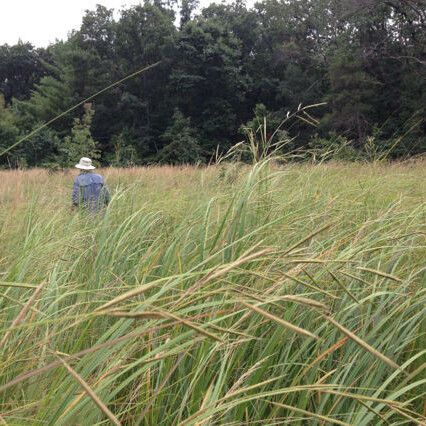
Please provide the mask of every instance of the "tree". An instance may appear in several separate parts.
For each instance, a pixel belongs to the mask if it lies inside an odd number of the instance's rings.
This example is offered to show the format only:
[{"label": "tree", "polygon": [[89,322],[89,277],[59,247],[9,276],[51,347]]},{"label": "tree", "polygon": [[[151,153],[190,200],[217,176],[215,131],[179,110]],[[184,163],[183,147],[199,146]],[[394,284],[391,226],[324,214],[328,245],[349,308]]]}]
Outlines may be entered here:
[{"label": "tree", "polygon": [[171,126],[169,126],[162,136],[162,140],[166,143],[155,158],[155,160],[160,163],[175,164],[191,164],[201,160],[201,149],[195,136],[195,130],[190,125],[190,119],[183,116],[183,115],[177,108],[174,113]]},{"label": "tree", "polygon": [[[86,12],[80,28],[72,32],[66,41],[56,43],[46,49],[35,49],[27,43],[0,47],[0,89],[5,94],[7,113],[3,112],[3,125],[10,141],[11,133],[25,134],[96,92],[148,65],[161,61],[158,66],[96,96],[96,112],[91,119],[90,132],[104,161],[116,164],[145,163],[157,158],[178,162],[167,136],[175,120],[187,122],[187,128],[196,128],[197,157],[206,162],[218,146],[223,153],[240,140],[239,131],[241,124],[255,121],[266,113],[269,131],[289,111],[324,101],[328,105],[301,113],[286,130],[294,148],[302,150],[319,141],[325,146],[346,139],[361,152],[367,144],[396,157],[424,152],[426,140],[425,108],[426,84],[426,3],[415,0],[260,0],[251,9],[241,0],[230,3],[213,4],[195,13],[199,0],[182,0],[180,11],[181,25],[176,27],[176,0],[146,0],[140,4],[123,10],[116,20],[113,11],[102,6]],[[59,140],[73,141],[76,125],[71,114],[67,114],[9,155],[10,164],[42,164],[58,154]],[[84,117],[84,108],[75,111],[78,117]],[[178,120],[173,114],[177,107],[182,115]],[[187,151],[177,151],[188,162]],[[253,110],[262,103],[263,112],[257,107],[253,121]]]},{"label": "tree", "polygon": [[185,24],[191,20],[191,17],[194,11],[198,6],[199,4],[199,0],[182,0],[182,2],[180,12],[180,27],[182,28]]},{"label": "tree", "polygon": [[246,134],[248,129],[249,130],[254,133],[261,133],[263,138],[271,144],[273,145],[288,140],[288,134],[285,128],[283,128],[283,122],[286,116],[278,112],[269,112],[264,104],[257,104],[253,111],[254,117],[240,128],[240,133]]},{"label": "tree", "polygon": [[136,144],[133,137],[132,132],[125,128],[123,131],[118,134],[113,136],[111,142],[114,148],[114,152],[110,156],[109,164],[116,167],[128,167],[137,165],[140,161],[137,154],[135,146]]},{"label": "tree", "polygon": [[73,127],[71,131],[71,135],[64,138],[63,142],[61,142],[58,148],[58,163],[64,167],[70,167],[76,163],[81,157],[88,157],[97,160],[100,158],[100,153],[97,147],[97,144],[91,134],[90,127],[93,119],[94,111],[91,103],[87,103],[83,106],[85,111],[82,119],[75,117]]},{"label": "tree", "polygon": [[372,106],[376,92],[380,85],[373,77],[363,70],[361,58],[354,52],[337,53],[329,69],[330,91],[326,98],[331,108],[332,112],[324,117],[323,124],[329,126],[332,130],[346,135],[347,137],[356,139],[361,146],[365,140],[366,136],[370,134],[374,124],[374,111]]},{"label": "tree", "polygon": [[[75,39],[71,38],[67,43],[60,42],[51,48],[51,55],[55,63],[49,67],[49,74],[41,79],[40,83],[36,85],[31,97],[28,101],[18,102],[17,107],[21,115],[25,118],[25,125],[30,128],[36,123],[49,121],[83,99],[91,95],[104,86],[101,78],[102,74],[98,67],[97,54],[92,50],[86,50],[80,47]],[[66,135],[72,125],[72,117],[68,115],[53,123],[53,128],[62,135]]]},{"label": "tree", "polygon": [[[0,94],[0,152],[10,147],[16,140],[19,134],[19,130],[16,123],[17,121],[16,117],[10,109],[6,107],[6,104],[3,95]],[[6,155],[0,157],[0,162],[1,166],[16,167],[20,165],[21,152],[15,150],[10,152]]]},{"label": "tree", "polygon": [[43,49],[36,49],[29,43],[24,43],[20,42],[13,46],[4,45],[0,46],[0,90],[3,94],[6,105],[10,105],[13,98],[20,100],[28,99],[32,89],[46,73],[44,62],[47,58],[47,52]]},{"label": "tree", "polygon": [[213,17],[211,18],[199,17],[184,26],[178,38],[174,59],[175,63],[171,78],[171,94],[176,100],[176,104],[185,115],[190,117],[199,132],[200,144],[209,155],[220,145],[225,149],[229,148],[237,133],[239,125],[238,112],[244,103],[247,84],[247,77],[242,67],[242,60],[241,43],[226,24]]},{"label": "tree", "polygon": [[116,33],[115,30],[115,23],[113,15],[113,9],[109,9],[97,3],[95,11],[86,10],[82,20],[82,24],[79,31],[74,34],[73,36],[78,42],[80,46],[88,49],[92,49],[101,59],[105,60],[114,58],[114,45]]},{"label": "tree", "polygon": [[25,141],[21,148],[25,153],[24,157],[25,159],[25,164],[29,167],[48,167],[57,164],[57,150],[61,143],[61,141],[56,132],[52,129],[45,127]]},{"label": "tree", "polygon": [[161,150],[160,136],[163,132],[173,113],[173,100],[169,93],[169,80],[173,65],[170,60],[175,44],[177,30],[174,24],[175,15],[173,11],[160,3],[152,4],[146,1],[143,5],[136,6],[122,12],[121,18],[117,23],[115,48],[122,75],[127,75],[148,65],[161,61],[155,69],[129,81],[121,87],[114,100],[117,114],[121,118],[120,129],[116,129],[115,134],[126,128],[135,136],[136,147],[139,157],[143,159]]}]

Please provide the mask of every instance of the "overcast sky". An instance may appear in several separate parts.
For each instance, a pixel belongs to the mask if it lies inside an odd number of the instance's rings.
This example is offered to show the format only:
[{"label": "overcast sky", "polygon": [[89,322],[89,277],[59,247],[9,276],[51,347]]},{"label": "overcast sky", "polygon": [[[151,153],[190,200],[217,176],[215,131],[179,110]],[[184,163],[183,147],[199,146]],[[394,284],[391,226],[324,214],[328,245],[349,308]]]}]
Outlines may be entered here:
[{"label": "overcast sky", "polygon": [[[37,47],[46,46],[50,43],[55,42],[55,39],[65,39],[68,33],[73,29],[78,29],[80,25],[83,14],[86,9],[94,9],[96,4],[102,4],[108,8],[121,9],[122,6],[131,6],[141,2],[137,0],[0,0],[0,45],[5,43],[14,44],[20,39],[25,42],[28,41]],[[201,0],[201,5],[205,6],[212,2],[211,0]]]}]

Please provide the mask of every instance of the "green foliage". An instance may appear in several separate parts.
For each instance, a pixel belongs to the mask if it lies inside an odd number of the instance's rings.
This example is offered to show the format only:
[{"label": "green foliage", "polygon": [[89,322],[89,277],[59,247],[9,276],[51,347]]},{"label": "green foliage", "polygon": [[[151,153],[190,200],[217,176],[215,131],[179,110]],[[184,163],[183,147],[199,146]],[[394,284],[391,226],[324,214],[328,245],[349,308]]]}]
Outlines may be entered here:
[{"label": "green foliage", "polygon": [[154,159],[159,163],[174,164],[192,164],[198,162],[201,158],[201,149],[196,138],[196,131],[191,127],[189,118],[186,118],[178,109],[174,111],[173,120],[171,125],[162,136],[165,145]]},{"label": "green foliage", "polygon": [[256,132],[260,129],[266,125],[267,127],[266,132],[265,132],[268,137],[272,137],[276,140],[283,139],[287,137],[287,133],[281,129],[283,121],[286,118],[278,112],[269,112],[264,104],[257,104],[254,109],[253,113],[254,115],[252,119],[248,121],[245,125],[240,128],[240,132],[244,134],[248,128],[252,130],[252,131]]},{"label": "green foliage", "polygon": [[28,99],[34,86],[47,71],[44,62],[48,57],[47,52],[43,49],[36,49],[29,43],[22,43],[20,40],[15,46],[4,45],[0,46],[0,92],[2,92],[7,105],[10,105],[14,98],[20,100]]},{"label": "green foliage", "polygon": [[253,111],[254,117],[243,126],[240,127],[240,133],[244,135],[249,141],[252,153],[257,152],[254,155],[258,162],[261,158],[265,158],[272,154],[276,154],[283,156],[294,149],[294,145],[286,130],[283,126],[286,120],[286,116],[279,112],[271,112],[262,104],[257,104]]},{"label": "green foliage", "polygon": [[[17,126],[17,118],[10,108],[7,108],[5,102],[3,95],[2,96],[0,92],[0,151],[5,149],[12,145],[16,140],[19,134],[19,130]],[[18,166],[21,158],[20,153],[15,151],[5,156],[0,157],[0,164],[4,166],[14,167]]]},{"label": "green foliage", "polygon": [[129,167],[134,166],[139,163],[139,159],[135,147],[135,143],[132,143],[132,136],[128,129],[124,129],[120,134],[114,136],[111,141],[114,147],[114,152],[109,161],[109,165],[116,167]]},{"label": "green foliage", "polygon": [[64,167],[71,167],[82,157],[88,157],[94,160],[100,159],[100,153],[97,148],[97,144],[91,134],[90,128],[94,112],[92,104],[88,103],[84,105],[84,114],[82,119],[78,118],[74,119],[74,124],[70,136],[65,137],[58,147],[58,163]]},{"label": "green foliage", "polygon": [[127,128],[131,133],[138,156],[142,159],[147,158],[157,153],[159,149],[160,137],[167,127],[174,108],[168,84],[173,64],[170,59],[175,45],[177,30],[174,24],[174,11],[157,2],[146,2],[123,11],[120,19],[114,26],[114,42],[113,47],[115,56],[112,68],[118,71],[120,77],[129,74],[146,66],[161,60],[161,64],[153,70],[143,75],[139,78],[133,79],[112,93],[102,110],[97,107],[97,113],[101,113],[99,119],[95,119],[94,126],[94,134],[99,133],[110,137],[121,132]]},{"label": "green foliage", "polygon": [[57,148],[62,144],[61,140],[55,131],[48,128],[44,128],[27,140],[26,145],[25,154],[26,162],[28,167],[35,167],[40,166],[45,167],[49,167],[58,161]]},{"label": "green foliage", "polygon": [[197,8],[199,4],[199,0],[182,0],[182,2],[180,12],[180,26],[183,27],[186,23],[190,21],[193,13],[196,8]]},{"label": "green foliage", "polygon": [[331,133],[327,138],[322,138],[317,135],[315,135],[309,143],[309,149],[307,153],[313,161],[321,161],[334,160],[351,161],[362,160],[361,153],[354,148],[353,143],[346,138],[340,135]]},{"label": "green foliage", "polygon": [[374,111],[373,103],[373,99],[375,95],[375,90],[380,84],[371,76],[363,70],[362,58],[358,52],[349,52],[345,50],[343,53],[337,52],[329,69],[330,89],[330,94],[326,97],[332,111],[331,114],[323,119],[323,125],[329,125],[333,131],[340,132],[344,132],[347,137],[354,138],[361,143],[371,131],[371,116]]},{"label": "green foliage", "polygon": [[[105,162],[117,160],[116,146],[131,145],[138,161],[149,161],[165,148],[163,136],[177,107],[197,131],[197,140],[200,148],[199,161],[208,162],[216,150],[222,155],[240,141],[240,127],[245,124],[254,132],[253,110],[261,103],[266,111],[255,111],[255,118],[267,114],[268,134],[289,111],[296,111],[300,105],[327,104],[299,116],[286,129],[289,138],[288,151],[301,153],[309,148],[311,139],[333,140],[336,134],[348,139],[361,156],[368,157],[363,146],[373,137],[381,158],[398,158],[421,154],[426,148],[424,46],[426,42],[426,13],[424,5],[400,0],[381,2],[370,0],[300,0],[288,1],[262,0],[250,8],[241,0],[226,4],[214,4],[197,11],[197,0],[184,0],[177,9],[176,1],[146,0],[140,4],[124,9],[116,20],[113,11],[100,5],[85,14],[80,28],[70,34],[68,40],[37,50],[30,45],[0,46],[0,89],[16,114],[19,134],[28,134],[36,124],[48,121],[83,99],[147,65],[161,61],[157,67],[98,96],[91,131]],[[49,126],[61,138],[68,137],[74,118],[69,113]],[[25,161],[31,158],[28,145],[12,155]],[[38,165],[48,160],[52,150],[46,149],[46,158],[36,156]],[[127,142],[117,142],[117,137],[123,133]],[[180,13],[181,25],[176,27],[176,13]],[[170,152],[164,158],[176,158]]]},{"label": "green foliage", "polygon": [[200,143],[209,157],[219,144],[223,150],[231,146],[230,135],[236,135],[241,122],[238,118],[248,85],[248,79],[243,64],[242,44],[227,21],[216,16],[207,15],[198,17],[185,25],[180,32],[175,51],[173,71],[171,77],[171,87],[179,108],[185,115],[191,117],[193,125],[198,129]]}]

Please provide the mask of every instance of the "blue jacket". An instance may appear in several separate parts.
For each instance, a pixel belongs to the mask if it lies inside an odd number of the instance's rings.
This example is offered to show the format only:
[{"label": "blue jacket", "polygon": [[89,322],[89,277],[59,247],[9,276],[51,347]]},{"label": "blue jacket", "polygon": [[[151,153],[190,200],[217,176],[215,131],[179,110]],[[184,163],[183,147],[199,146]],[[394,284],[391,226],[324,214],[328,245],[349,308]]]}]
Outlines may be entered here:
[{"label": "blue jacket", "polygon": [[96,211],[109,203],[110,199],[110,195],[107,187],[105,186],[103,177],[101,175],[93,173],[82,173],[75,178],[72,196],[72,201],[73,205],[86,207],[92,211]]}]

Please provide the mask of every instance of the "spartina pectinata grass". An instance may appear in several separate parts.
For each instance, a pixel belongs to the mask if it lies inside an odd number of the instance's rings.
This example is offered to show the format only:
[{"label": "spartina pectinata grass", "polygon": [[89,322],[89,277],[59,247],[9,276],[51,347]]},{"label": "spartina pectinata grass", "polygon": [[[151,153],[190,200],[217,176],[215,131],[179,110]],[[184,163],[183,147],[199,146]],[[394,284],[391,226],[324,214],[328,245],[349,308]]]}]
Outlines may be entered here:
[{"label": "spartina pectinata grass", "polygon": [[[58,174],[53,182],[45,171],[2,172],[0,227],[1,318],[0,377],[0,415],[6,424],[105,424],[106,414],[83,389],[79,377],[120,424],[280,424],[309,421],[318,424],[411,424],[424,422],[425,366],[426,194],[420,182],[426,178],[424,165],[345,165],[337,164],[276,166],[265,160],[253,166],[241,166],[232,184],[221,181],[218,168],[169,167],[103,171],[115,196],[104,215],[94,220],[83,213],[71,214],[67,209],[70,176]],[[75,374],[65,368],[63,359]]]}]

